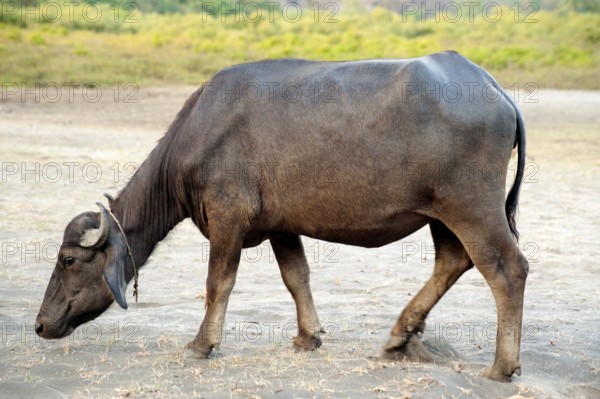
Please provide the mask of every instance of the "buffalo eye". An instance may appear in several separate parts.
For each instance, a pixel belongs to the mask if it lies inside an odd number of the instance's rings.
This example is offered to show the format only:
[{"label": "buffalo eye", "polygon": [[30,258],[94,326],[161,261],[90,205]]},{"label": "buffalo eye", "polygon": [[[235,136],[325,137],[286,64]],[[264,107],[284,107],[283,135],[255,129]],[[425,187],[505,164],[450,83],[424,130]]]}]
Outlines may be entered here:
[{"label": "buffalo eye", "polygon": [[73,257],[68,256],[64,258],[63,259],[63,265],[66,267],[72,266],[74,264],[75,260]]}]

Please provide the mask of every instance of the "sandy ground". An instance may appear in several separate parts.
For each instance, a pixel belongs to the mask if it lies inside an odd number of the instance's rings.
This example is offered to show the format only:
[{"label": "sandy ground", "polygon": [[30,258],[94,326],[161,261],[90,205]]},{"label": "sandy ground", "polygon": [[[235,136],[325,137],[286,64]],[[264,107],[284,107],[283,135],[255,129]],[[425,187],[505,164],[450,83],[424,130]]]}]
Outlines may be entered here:
[{"label": "sandy ground", "polygon": [[0,160],[2,164],[0,199],[0,267],[0,397],[267,397],[297,398],[354,397],[410,398],[423,397],[600,398],[600,262],[597,257],[600,235],[600,92],[539,91],[533,98],[537,103],[520,101],[528,126],[528,166],[520,207],[521,247],[529,259],[531,268],[527,286],[522,351],[523,375],[507,385],[480,378],[480,371],[493,362],[496,312],[489,288],[477,270],[466,273],[430,314],[425,338],[441,349],[453,348],[460,356],[439,364],[384,360],[379,353],[401,309],[428,279],[433,263],[433,245],[425,228],[404,240],[376,250],[304,240],[312,270],[312,286],[319,315],[327,331],[323,348],[309,353],[295,352],[291,346],[296,321],[293,301],[285,289],[268,244],[246,251],[229,307],[225,342],[211,360],[194,360],[182,347],[195,336],[203,314],[203,296],[208,250],[207,242],[189,222],[182,223],[162,242],[140,274],[140,301],[125,312],[114,304],[102,317],[79,328],[70,338],[51,342],[37,338],[32,327],[55,261],[55,255],[67,222],[81,211],[94,210],[104,191],[115,193],[153,147],[193,88],[151,88],[135,94],[138,103],[114,102],[113,93],[107,89],[99,102],[90,104],[76,94],[72,102],[65,96],[57,103],[9,97],[0,102]]}]

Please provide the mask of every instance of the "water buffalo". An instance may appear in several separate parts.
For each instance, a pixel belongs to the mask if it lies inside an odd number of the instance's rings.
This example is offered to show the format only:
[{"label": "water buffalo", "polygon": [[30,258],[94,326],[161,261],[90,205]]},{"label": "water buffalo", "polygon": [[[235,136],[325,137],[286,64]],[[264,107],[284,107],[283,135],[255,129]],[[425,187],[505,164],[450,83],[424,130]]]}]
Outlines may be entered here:
[{"label": "water buffalo", "polygon": [[[389,352],[402,351],[423,331],[425,319],[434,305],[463,273],[475,265],[489,284],[497,305],[498,327],[495,361],[485,374],[491,379],[507,381],[521,372],[519,360],[523,299],[528,263],[516,244],[515,214],[524,170],[525,132],[521,115],[515,104],[487,72],[455,52],[444,52],[413,59],[324,62],[288,59],[263,61],[225,68],[191,95],[162,139],[108,209],[78,215],[67,225],[57,261],[36,321],[36,333],[45,338],[60,338],[104,312],[114,300],[126,309],[125,290],[137,267],[143,266],[157,244],[183,219],[190,217],[211,245],[206,286],[206,313],[197,335],[187,346],[205,358],[220,341],[225,314],[243,248],[270,241],[285,284],[296,303],[299,331],[294,344],[309,350],[321,346],[319,323],[309,284],[309,269],[300,236],[365,247],[379,247],[399,240],[429,224],[437,253],[432,277],[403,310],[384,349]],[[514,147],[518,148],[517,176],[507,196],[505,187],[509,160]]]}]

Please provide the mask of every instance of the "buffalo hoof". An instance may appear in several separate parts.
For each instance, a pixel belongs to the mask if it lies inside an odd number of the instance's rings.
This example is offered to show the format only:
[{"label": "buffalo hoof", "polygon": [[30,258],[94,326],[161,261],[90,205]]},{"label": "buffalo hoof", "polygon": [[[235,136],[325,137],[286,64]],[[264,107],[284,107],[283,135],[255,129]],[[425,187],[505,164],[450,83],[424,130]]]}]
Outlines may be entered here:
[{"label": "buffalo hoof", "polygon": [[521,367],[519,364],[511,368],[505,369],[509,371],[505,371],[504,369],[495,365],[488,369],[484,370],[483,375],[484,377],[495,381],[508,383],[511,382],[511,378],[513,374],[520,376],[521,374]]},{"label": "buffalo hoof", "polygon": [[308,351],[312,351],[322,346],[322,340],[317,336],[312,335],[298,334],[294,340],[294,347],[301,349]]},{"label": "buffalo hoof", "polygon": [[383,347],[383,350],[387,353],[395,353],[399,351],[402,351],[404,347],[412,337],[416,337],[420,343],[419,337],[425,330],[426,325],[424,320],[407,320],[401,325],[405,326],[401,335],[397,335],[391,334],[387,342]]},{"label": "buffalo hoof", "polygon": [[412,334],[406,337],[391,336],[384,348],[383,357],[394,360],[405,360],[431,362],[439,360],[438,357],[430,352],[416,335]]},{"label": "buffalo hoof", "polygon": [[403,334],[402,336],[390,335],[390,336],[387,342],[383,347],[384,352],[389,353],[394,353],[402,349],[405,345],[411,335],[412,334]]},{"label": "buffalo hoof", "polygon": [[211,353],[213,349],[214,345],[211,345],[200,343],[195,340],[188,343],[185,348],[193,352],[195,358],[202,359],[207,359]]}]

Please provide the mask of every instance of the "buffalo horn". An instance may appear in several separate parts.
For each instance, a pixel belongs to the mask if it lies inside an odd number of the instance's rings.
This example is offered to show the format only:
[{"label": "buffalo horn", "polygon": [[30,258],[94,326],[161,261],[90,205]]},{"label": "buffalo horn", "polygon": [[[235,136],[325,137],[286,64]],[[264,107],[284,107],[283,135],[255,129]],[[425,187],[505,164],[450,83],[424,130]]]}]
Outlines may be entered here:
[{"label": "buffalo horn", "polygon": [[107,239],[110,232],[110,218],[106,209],[101,203],[97,203],[101,210],[100,215],[100,227],[97,229],[90,229],[85,231],[80,241],[80,245],[83,247],[92,248],[97,248],[103,245]]},{"label": "buffalo horn", "polygon": [[109,203],[109,207],[113,205],[112,204],[114,200],[113,196],[112,195],[108,193],[104,193],[103,195],[107,198]]}]

